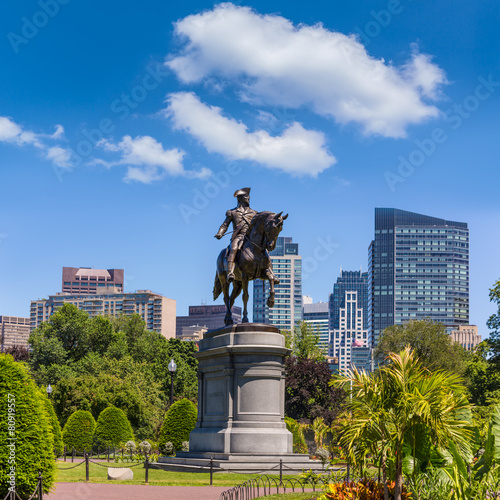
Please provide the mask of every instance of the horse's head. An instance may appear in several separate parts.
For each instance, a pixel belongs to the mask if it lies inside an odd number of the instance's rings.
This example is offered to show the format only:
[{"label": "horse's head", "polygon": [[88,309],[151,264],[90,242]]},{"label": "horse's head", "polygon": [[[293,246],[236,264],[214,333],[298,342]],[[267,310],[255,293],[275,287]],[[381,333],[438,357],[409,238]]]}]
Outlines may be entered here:
[{"label": "horse's head", "polygon": [[269,251],[273,251],[276,245],[277,239],[283,227],[283,222],[287,219],[288,215],[282,216],[283,211],[278,214],[270,214],[266,221],[264,230],[265,236],[265,241],[266,249]]}]

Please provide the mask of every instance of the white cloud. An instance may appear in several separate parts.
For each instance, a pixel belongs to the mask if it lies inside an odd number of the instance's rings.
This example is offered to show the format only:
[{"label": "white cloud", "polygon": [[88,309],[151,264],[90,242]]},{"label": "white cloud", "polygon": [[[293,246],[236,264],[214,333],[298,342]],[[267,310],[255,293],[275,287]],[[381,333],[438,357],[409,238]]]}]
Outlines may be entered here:
[{"label": "white cloud", "polygon": [[237,83],[241,99],[259,104],[284,106],[295,108],[306,106],[319,115],[332,117],[341,124],[352,122],[359,124],[366,134],[376,134],[389,137],[404,137],[408,126],[438,116],[438,109],[425,100],[435,98],[438,90],[446,81],[444,72],[432,62],[429,56],[415,53],[410,61],[399,68],[382,60],[371,57],[355,36],[330,31],[319,24],[314,26],[300,25],[295,27],[288,19],[275,15],[262,15],[247,7],[238,7],[228,2],[203,13],[189,16],[175,23],[175,32],[186,42],[181,54],[170,57],[166,63],[184,83],[205,82],[215,77]]},{"label": "white cloud", "polygon": [[208,106],[200,101],[198,97],[192,93],[179,92],[170,95],[168,101],[167,115],[171,117],[175,128],[187,131],[204,145],[208,151],[219,153],[232,160],[252,160],[271,168],[276,168],[295,175],[310,175],[315,176],[336,162],[335,158],[328,152],[325,146],[325,137],[323,133],[304,129],[301,124],[294,122],[279,136],[270,136],[268,132],[261,130],[254,132],[248,132],[246,125],[233,119],[223,116],[221,108]]},{"label": "white cloud", "polygon": [[67,168],[71,167],[71,154],[69,150],[62,148],[58,146],[54,146],[47,149],[46,158],[51,160],[57,167]]},{"label": "white cloud", "polygon": [[211,175],[211,171],[206,168],[196,171],[185,170],[183,166],[183,159],[186,153],[178,148],[168,149],[164,149],[162,144],[149,136],[140,136],[133,138],[127,134],[119,143],[112,143],[108,141],[101,141],[100,145],[109,152],[119,152],[121,156],[120,160],[109,162],[99,160],[98,162],[107,166],[122,165],[128,165],[127,173],[124,179],[126,181],[135,181],[145,183],[150,183],[162,179],[167,175],[176,176],[182,176],[190,178],[205,178]]},{"label": "white cloud", "polygon": [[9,118],[0,116],[0,142],[14,143],[20,146],[29,145],[33,146],[45,152],[45,157],[53,162],[55,166],[64,167],[71,167],[71,161],[70,163],[71,154],[69,150],[58,146],[54,146],[50,147],[44,143],[44,139],[56,140],[62,137],[64,133],[64,128],[60,125],[56,125],[56,130],[52,135],[42,134],[38,134],[28,130],[24,130],[21,126]]}]

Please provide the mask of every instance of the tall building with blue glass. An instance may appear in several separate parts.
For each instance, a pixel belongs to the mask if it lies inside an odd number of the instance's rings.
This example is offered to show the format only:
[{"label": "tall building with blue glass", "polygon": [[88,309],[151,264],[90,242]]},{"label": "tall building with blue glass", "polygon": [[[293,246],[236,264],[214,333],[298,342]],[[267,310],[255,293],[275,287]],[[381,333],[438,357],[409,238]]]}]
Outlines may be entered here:
[{"label": "tall building with blue glass", "polygon": [[368,328],[371,345],[375,347],[384,329],[395,324],[402,324],[411,320],[427,318],[442,323],[448,327],[456,327],[469,324],[469,232],[467,223],[452,221],[391,208],[375,208],[375,238],[369,246],[369,267]]},{"label": "tall building with blue glass", "polygon": [[273,324],[284,330],[291,330],[297,322],[302,321],[302,259],[299,253],[299,244],[293,242],[291,237],[278,237],[276,247],[270,254],[274,273],[281,282],[275,286],[275,304],[273,308],[269,308],[266,303],[269,295],[269,281],[255,280],[253,284],[253,322]]}]

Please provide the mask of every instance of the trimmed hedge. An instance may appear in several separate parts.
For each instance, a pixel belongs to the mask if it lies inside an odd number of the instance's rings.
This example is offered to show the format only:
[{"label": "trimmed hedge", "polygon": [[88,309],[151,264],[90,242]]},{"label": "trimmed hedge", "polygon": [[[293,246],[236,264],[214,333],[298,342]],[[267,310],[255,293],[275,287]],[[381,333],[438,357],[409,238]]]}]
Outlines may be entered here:
[{"label": "trimmed hedge", "polygon": [[76,410],[69,418],[63,430],[63,441],[69,451],[74,447],[76,451],[83,452],[84,449],[89,450],[92,445],[94,432],[96,423],[92,415],[89,411],[81,410]]},{"label": "trimmed hedge", "polygon": [[46,409],[40,392],[23,363],[15,362],[11,355],[0,354],[0,498],[4,498],[9,490],[11,478],[15,480],[16,493],[22,498],[28,498],[35,490],[38,480],[38,471],[42,472],[44,492],[48,492],[54,483],[55,469],[55,464],[53,451],[54,439]]},{"label": "trimmed hedge", "polygon": [[42,388],[40,391],[45,408],[49,417],[49,421],[54,438],[54,448],[57,456],[62,456],[64,449],[64,445],[62,437],[62,431],[52,403],[47,396],[46,392]]},{"label": "trimmed hedge", "polygon": [[189,434],[195,427],[197,419],[197,408],[192,402],[187,399],[183,399],[174,403],[167,412],[165,419],[160,432],[159,446],[162,451],[166,443],[171,442],[176,450],[181,450],[183,441],[189,441]]},{"label": "trimmed hedge", "polygon": [[285,417],[285,423],[288,431],[292,433],[293,439],[293,453],[308,453],[308,449],[302,427],[297,421],[289,417]]},{"label": "trimmed hedge", "polygon": [[98,419],[94,434],[94,443],[100,446],[111,447],[116,447],[130,440],[134,441],[134,437],[131,425],[124,412],[120,409],[114,406],[109,406],[100,413]]}]

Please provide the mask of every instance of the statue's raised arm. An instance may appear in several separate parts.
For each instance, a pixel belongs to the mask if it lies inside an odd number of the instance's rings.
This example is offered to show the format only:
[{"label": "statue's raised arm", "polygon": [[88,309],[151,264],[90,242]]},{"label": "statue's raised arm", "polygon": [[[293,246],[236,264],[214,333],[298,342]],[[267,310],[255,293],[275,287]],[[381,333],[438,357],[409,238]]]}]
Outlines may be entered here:
[{"label": "statue's raised arm", "polygon": [[[249,297],[248,290],[249,281],[257,279],[268,280],[270,284],[270,295],[267,302],[269,307],[274,307],[274,285],[280,282],[273,273],[271,260],[268,252],[275,248],[278,236],[288,215],[282,216],[282,211],[278,214],[270,212],[257,212],[250,207],[250,188],[243,188],[233,193],[238,202],[236,207],[226,212],[226,217],[215,237],[220,240],[227,231],[232,222],[231,244],[219,254],[217,261],[217,268],[213,292],[214,300],[223,292],[227,311],[225,319],[225,325],[233,324],[231,310],[235,300],[242,291],[244,307],[242,322],[248,322],[247,302]],[[233,283],[233,290],[229,294],[229,283]]]}]

